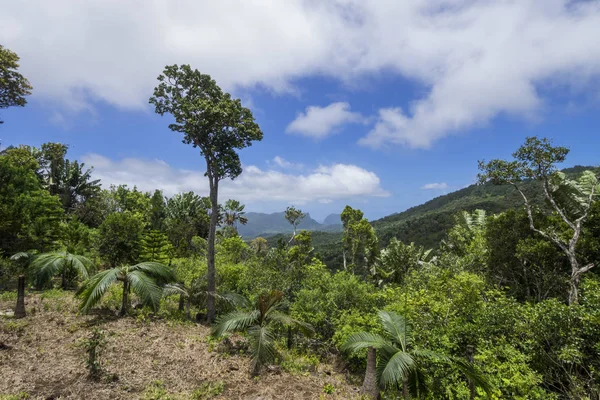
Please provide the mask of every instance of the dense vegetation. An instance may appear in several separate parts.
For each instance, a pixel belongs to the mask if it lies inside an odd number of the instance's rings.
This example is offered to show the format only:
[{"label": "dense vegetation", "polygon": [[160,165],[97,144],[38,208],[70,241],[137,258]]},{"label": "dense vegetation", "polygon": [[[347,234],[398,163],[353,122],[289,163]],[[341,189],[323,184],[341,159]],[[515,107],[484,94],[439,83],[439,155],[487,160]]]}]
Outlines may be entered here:
[{"label": "dense vegetation", "polygon": [[[515,161],[496,160],[481,164],[481,186],[471,187],[370,225],[361,211],[347,206],[340,215],[344,233],[326,238],[340,252],[334,264],[315,250],[314,241],[324,235],[296,229],[305,214],[292,206],[284,213],[293,233],[271,243],[261,237],[245,242],[235,228],[246,220],[243,205],[235,200],[218,203],[218,182],[238,176],[242,169],[236,151],[263,137],[248,110],[219,89],[211,78],[187,67],[168,66],[151,100],[159,113],[173,113],[176,123],[169,128],[184,134],[185,142],[200,148],[210,171],[211,191],[209,198],[186,192],[166,199],[159,190],[148,193],[124,186],[103,188],[81,162],[67,159],[67,145],[50,142],[38,148],[21,145],[4,150],[0,155],[0,286],[7,294],[18,290],[15,318],[30,318],[22,298],[40,291],[74,290],[82,314],[93,312],[186,322],[190,319],[211,324],[214,338],[238,353],[249,351],[248,372],[259,377],[270,363],[290,364],[290,359],[342,359],[347,370],[364,379],[362,395],[374,399],[382,393],[386,398],[463,399],[591,399],[600,396],[600,280],[593,270],[600,254],[600,203],[597,199],[598,182],[593,172],[576,170],[569,176],[555,169],[569,151],[532,137],[515,153]],[[93,329],[84,345],[86,364],[92,379],[99,379],[103,333]],[[241,344],[232,344],[233,332],[242,336]],[[332,394],[335,388],[326,387],[322,396]]]}]

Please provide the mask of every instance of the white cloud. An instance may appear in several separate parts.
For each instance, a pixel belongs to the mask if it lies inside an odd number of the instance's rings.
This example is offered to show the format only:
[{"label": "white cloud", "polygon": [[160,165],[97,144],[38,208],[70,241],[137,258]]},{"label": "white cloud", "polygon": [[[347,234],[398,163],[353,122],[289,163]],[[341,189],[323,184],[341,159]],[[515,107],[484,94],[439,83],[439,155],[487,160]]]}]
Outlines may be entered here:
[{"label": "white cloud", "polygon": [[322,139],[336,132],[343,124],[364,122],[365,118],[361,116],[361,114],[350,111],[350,105],[345,102],[335,102],[325,107],[313,106],[307,107],[304,113],[299,113],[295,120],[290,123],[286,129],[286,133],[293,133],[318,139]]},{"label": "white cloud", "polygon": [[[600,33],[600,5],[599,1],[536,0],[473,1],[469,0],[338,0],[320,1],[298,0],[266,0],[180,1],[156,0],[127,2],[96,0],[74,2],[69,0],[5,1],[0,16],[0,35],[4,44],[21,55],[21,71],[32,80],[35,98],[43,98],[74,110],[90,110],[92,100],[100,100],[124,108],[145,109],[158,75],[165,64],[186,63],[212,75],[227,90],[248,90],[258,86],[278,92],[294,91],[299,78],[322,75],[352,84],[367,76],[383,71],[422,83],[422,96],[412,99],[411,106],[402,111],[393,103],[380,114],[381,120],[361,143],[373,147],[381,147],[388,143],[425,148],[443,137],[488,123],[497,116],[507,114],[527,118],[542,117],[546,99],[540,87],[567,88],[568,101],[588,90],[600,73],[600,53],[596,43]],[[308,123],[305,131],[318,137],[330,131]]]},{"label": "white cloud", "polygon": [[299,163],[294,163],[287,160],[282,157],[278,156],[275,156],[272,161],[270,161],[266,162],[270,165],[274,164],[275,165],[282,168],[287,169],[301,169],[305,166]]},{"label": "white cloud", "polygon": [[448,187],[447,183],[443,182],[444,183],[430,183],[426,184],[421,187],[422,190],[440,190],[447,189]]},{"label": "white cloud", "polygon": [[[268,201],[301,204],[311,202],[327,203],[336,200],[360,197],[384,197],[390,195],[380,185],[380,179],[376,174],[354,165],[336,164],[329,166],[320,166],[307,174],[291,174],[273,170],[262,170],[255,166],[245,166],[242,174],[234,180],[224,180],[220,185],[219,195],[221,199],[234,198],[249,204]],[[82,161],[93,167],[93,178],[100,179],[106,188],[110,184],[126,184],[130,187],[137,186],[139,190],[148,191],[161,188],[167,196],[180,192],[193,191],[202,195],[208,195],[208,183],[203,171],[178,170],[161,160],[147,160],[128,158],[116,161],[97,154],[89,154],[82,157]]]}]

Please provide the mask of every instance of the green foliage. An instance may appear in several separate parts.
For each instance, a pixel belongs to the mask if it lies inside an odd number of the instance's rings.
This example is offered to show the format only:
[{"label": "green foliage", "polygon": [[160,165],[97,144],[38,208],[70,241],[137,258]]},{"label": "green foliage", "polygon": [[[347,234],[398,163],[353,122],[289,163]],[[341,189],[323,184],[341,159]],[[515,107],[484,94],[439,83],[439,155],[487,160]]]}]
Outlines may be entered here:
[{"label": "green foliage", "polygon": [[0,251],[10,254],[34,248],[44,251],[52,249],[60,235],[59,226],[62,216],[62,212],[58,198],[49,194],[43,187],[36,173],[39,165],[28,148],[22,147],[7,150],[0,154]]},{"label": "green foliage", "polygon": [[143,222],[130,211],[109,214],[98,229],[97,246],[99,254],[107,263],[110,267],[114,267],[124,264],[128,264],[135,263],[138,259],[140,251],[141,239],[143,228]]},{"label": "green foliage", "polygon": [[[373,274],[374,270],[372,268],[379,256],[378,239],[373,228],[366,218],[363,218],[363,213],[359,210],[354,210],[350,206],[346,206],[341,215],[344,231],[342,240],[344,251],[344,268],[353,272],[365,278]],[[347,264],[347,257],[351,261]]]},{"label": "green foliage", "polygon": [[[27,79],[16,70],[19,68],[19,58],[17,54],[10,50],[0,45],[0,109],[5,109],[9,107],[18,106],[23,107],[27,102],[25,97],[31,94],[32,87]],[[0,124],[4,122],[0,120]]]},{"label": "green foliage", "polygon": [[173,248],[166,235],[159,231],[155,230],[151,230],[143,235],[141,243],[141,248],[139,258],[140,261],[152,261],[165,264],[169,262],[172,257],[173,252]]},{"label": "green foliage", "polygon": [[238,263],[248,258],[251,254],[251,250],[249,246],[238,236],[234,236],[220,240],[217,246],[217,250],[218,260],[221,262]]},{"label": "green foliage", "polygon": [[96,327],[95,326],[90,333],[89,337],[85,339],[80,343],[87,355],[85,362],[86,370],[87,368],[91,379],[98,379],[102,373],[102,367],[99,358],[101,352],[106,343],[106,335],[104,331]]},{"label": "green foliage", "polygon": [[0,394],[0,400],[23,400],[30,399],[30,395],[26,392],[22,391],[17,394]]},{"label": "green foliage", "polygon": [[225,384],[221,381],[217,381],[213,382],[207,382],[202,384],[196,389],[191,393],[190,400],[208,400],[218,396],[223,393],[225,389]]},{"label": "green foliage", "polygon": [[175,247],[178,257],[189,255],[190,252],[196,252],[193,241],[194,237],[205,238],[208,236],[210,202],[207,197],[201,197],[191,192],[177,194],[167,200],[166,207],[166,218],[164,222],[166,232],[171,242]]},{"label": "green foliage", "polygon": [[305,331],[311,331],[312,329],[310,325],[294,319],[281,312],[283,295],[284,296],[283,292],[277,291],[272,291],[261,294],[258,298],[255,308],[244,311],[234,311],[220,317],[217,322],[212,331],[213,336],[219,337],[228,332],[240,331],[247,332],[250,340],[250,348],[252,359],[251,374],[257,376],[260,372],[262,367],[273,361],[276,355],[274,327],[278,325],[287,326],[294,326]]},{"label": "green foliage", "polygon": [[127,295],[131,289],[141,300],[144,305],[149,306],[154,312],[158,309],[162,295],[162,290],[159,285],[175,281],[175,275],[172,269],[166,266],[156,262],[144,262],[131,266],[127,266],[117,267],[100,272],[89,279],[84,283],[77,293],[81,298],[80,311],[87,312],[97,304],[113,283],[119,282],[123,282],[123,292],[124,300],[120,315],[124,315],[127,311]]},{"label": "green foliage", "polygon": [[49,284],[52,278],[57,275],[61,275],[62,279],[62,288],[66,290],[70,276],[78,276],[85,280],[88,279],[90,273],[94,272],[95,268],[91,260],[84,256],[69,253],[65,252],[58,252],[46,253],[35,256],[33,260],[30,264],[30,269],[31,277],[36,287],[41,288]]}]

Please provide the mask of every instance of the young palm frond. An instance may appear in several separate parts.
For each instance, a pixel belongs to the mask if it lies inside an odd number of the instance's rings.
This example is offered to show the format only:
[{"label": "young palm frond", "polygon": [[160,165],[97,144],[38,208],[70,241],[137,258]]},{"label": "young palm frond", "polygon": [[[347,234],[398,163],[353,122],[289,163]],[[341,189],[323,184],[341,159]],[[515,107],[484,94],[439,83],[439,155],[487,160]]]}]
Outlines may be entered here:
[{"label": "young palm frond", "polygon": [[227,314],[219,318],[212,331],[213,336],[220,337],[226,332],[241,331],[247,331],[249,336],[252,359],[252,375],[257,375],[260,371],[261,367],[273,361],[275,358],[276,353],[273,329],[274,325],[289,326],[296,326],[306,331],[312,331],[312,327],[308,324],[296,320],[286,315],[279,310],[283,297],[283,292],[277,291],[272,291],[261,294],[258,299],[255,310],[245,311],[235,311]]},{"label": "young palm frond", "polygon": [[66,284],[65,278],[68,272],[73,271],[84,279],[88,279],[89,275],[94,269],[93,262],[86,257],[65,252],[53,252],[37,255],[30,264],[33,272],[33,277],[35,285],[39,287],[44,285],[50,281],[54,275],[61,274],[63,278],[63,289]]},{"label": "young palm frond", "polygon": [[82,312],[86,312],[96,305],[112,284],[118,281],[123,283],[123,302],[120,314],[125,315],[128,305],[128,295],[130,289],[141,299],[144,305],[149,305],[155,312],[159,307],[161,298],[163,294],[163,290],[160,286],[161,283],[174,280],[174,274],[169,267],[159,263],[153,262],[144,262],[133,266],[119,267],[108,270],[102,271],[86,281],[78,292],[82,299],[82,303],[80,307]]}]

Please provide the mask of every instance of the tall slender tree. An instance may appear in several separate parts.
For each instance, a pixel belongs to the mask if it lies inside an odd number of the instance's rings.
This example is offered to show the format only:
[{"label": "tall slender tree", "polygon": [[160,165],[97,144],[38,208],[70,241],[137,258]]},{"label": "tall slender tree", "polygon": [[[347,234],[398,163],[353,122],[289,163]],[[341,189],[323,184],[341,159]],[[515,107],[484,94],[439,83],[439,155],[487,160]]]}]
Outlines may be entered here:
[{"label": "tall slender tree", "polygon": [[220,181],[227,178],[234,179],[241,174],[242,168],[237,150],[250,146],[252,142],[261,140],[263,135],[250,110],[242,106],[241,101],[224,92],[210,76],[193,69],[188,65],[172,65],[166,67],[158,79],[159,83],[154,90],[154,96],[148,101],[155,106],[155,111],[160,115],[171,114],[176,121],[168,126],[173,131],[183,133],[184,137],[183,142],[198,148],[206,163],[206,175],[209,181],[209,196],[211,203],[211,215],[208,238],[208,252],[207,257],[208,271],[207,275],[209,296],[207,307],[207,319],[213,322],[215,318],[215,304],[213,295],[216,291],[215,256],[215,236],[219,215],[218,192]]},{"label": "tall slender tree", "polygon": [[298,226],[305,217],[307,215],[299,209],[295,208],[294,206],[286,207],[285,213],[285,217],[288,222],[292,225],[293,229],[293,234],[289,242],[290,244],[296,236]]}]

